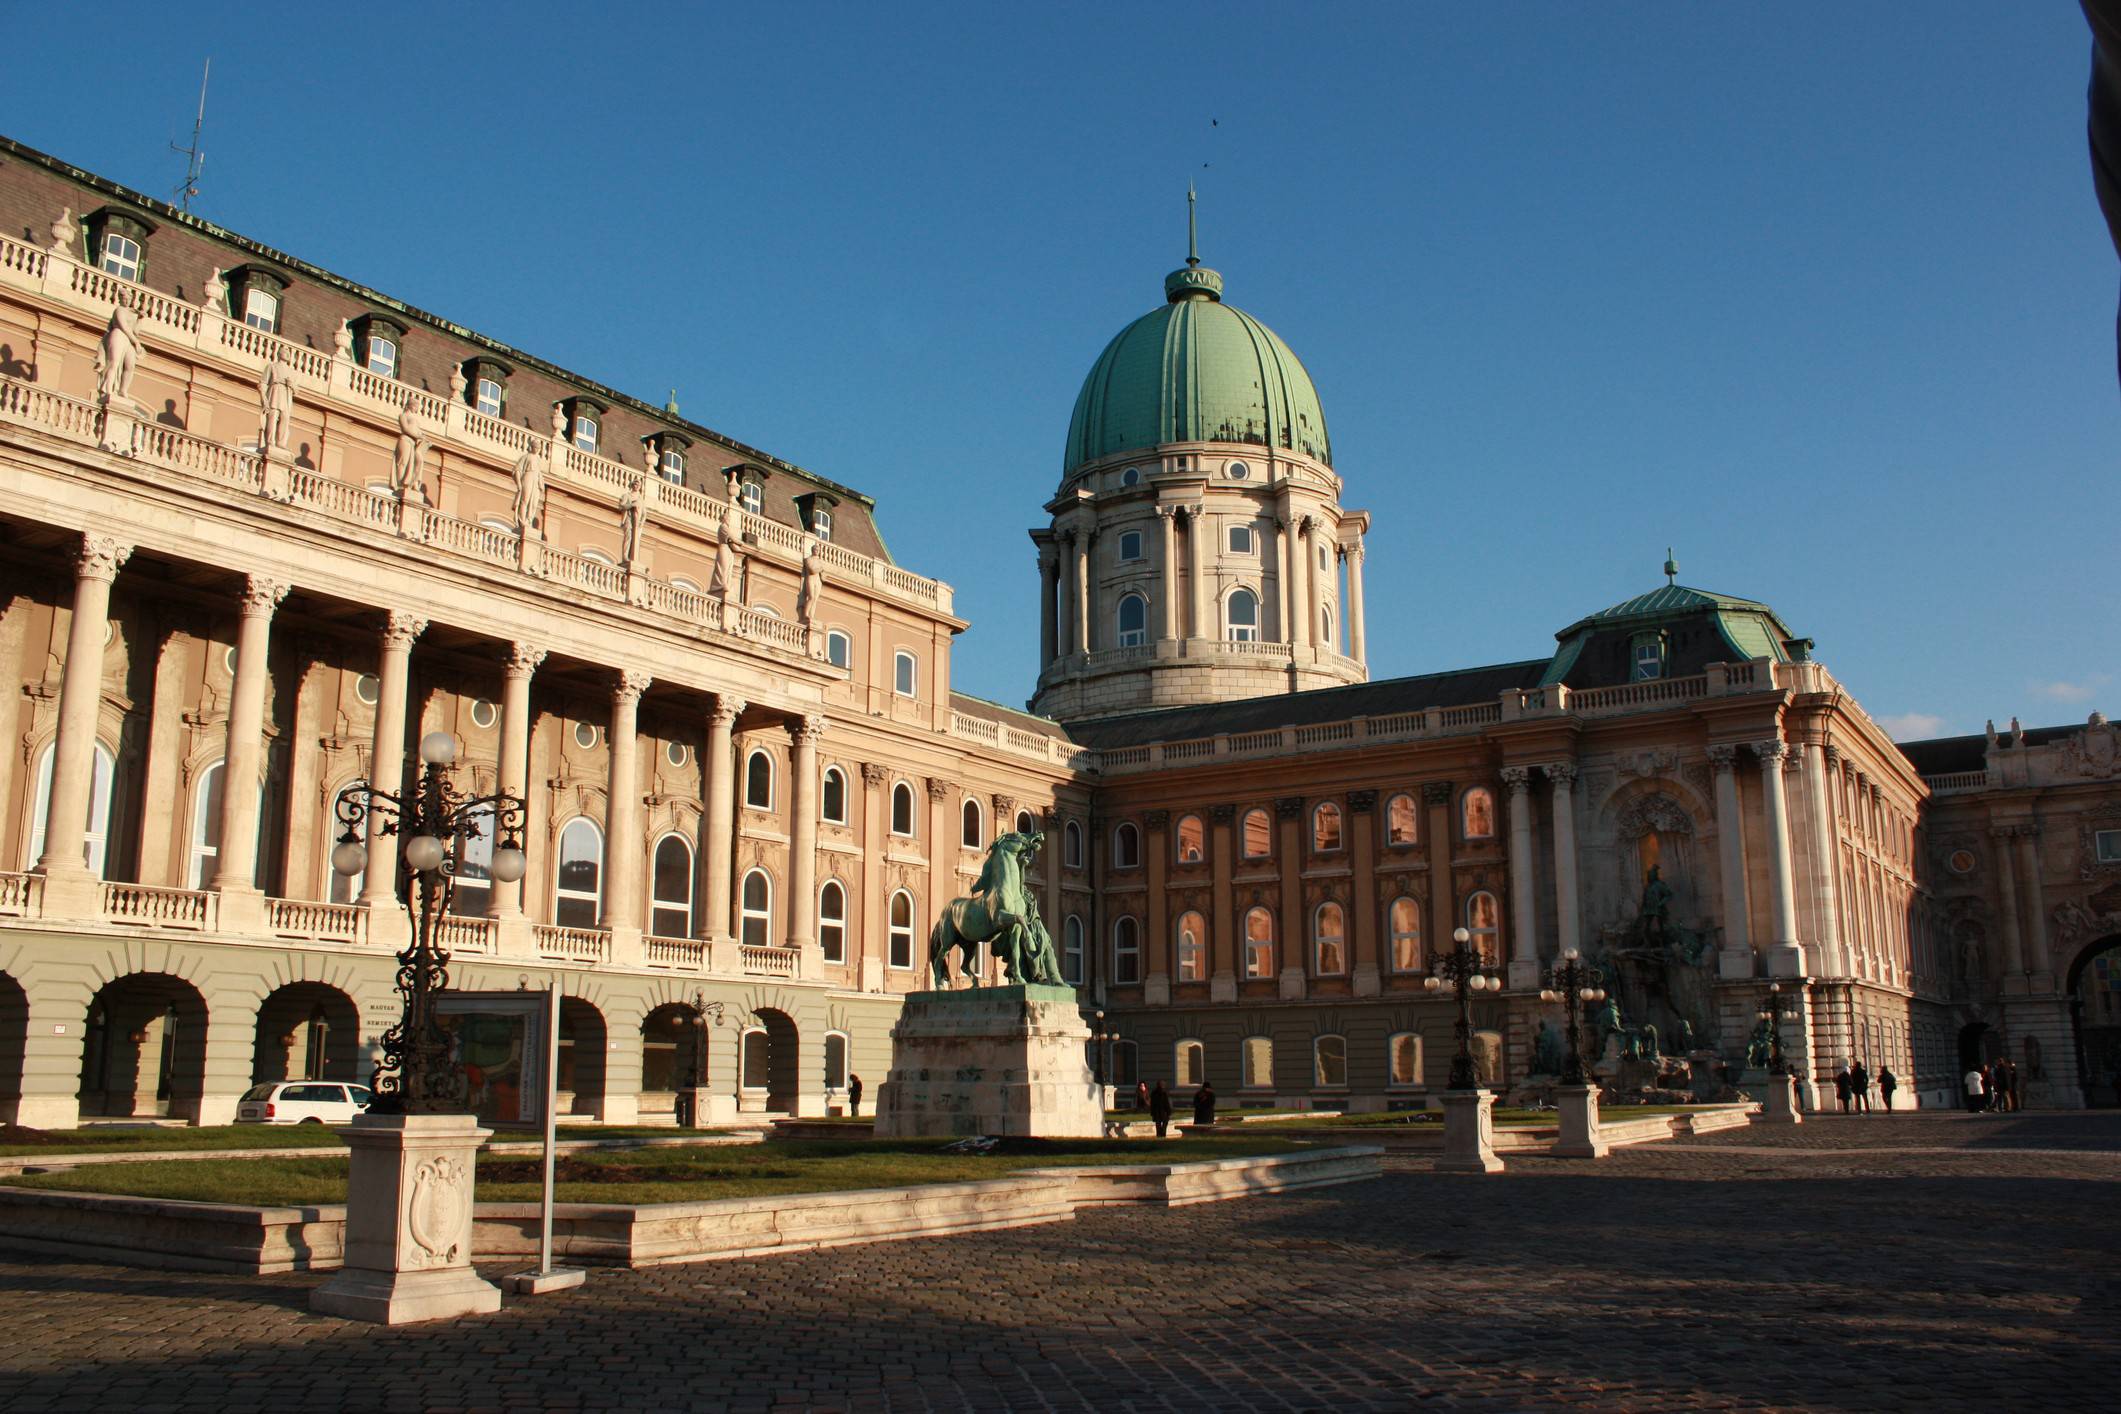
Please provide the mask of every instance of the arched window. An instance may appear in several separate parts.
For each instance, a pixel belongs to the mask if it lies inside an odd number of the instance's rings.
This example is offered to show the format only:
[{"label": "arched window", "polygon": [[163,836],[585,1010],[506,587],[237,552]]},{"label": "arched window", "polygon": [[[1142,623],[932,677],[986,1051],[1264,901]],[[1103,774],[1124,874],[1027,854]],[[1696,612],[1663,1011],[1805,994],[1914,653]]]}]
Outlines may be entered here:
[{"label": "arched window", "polygon": [[1071,914],[1066,918],[1063,933],[1062,970],[1064,980],[1071,985],[1081,986],[1084,980],[1083,965],[1085,947],[1085,927],[1082,918]]},{"label": "arched window", "polygon": [[1199,1039],[1185,1038],[1176,1042],[1174,1049],[1174,1066],[1175,1082],[1178,1086],[1197,1087],[1203,1084],[1206,1079],[1204,1044]]},{"label": "arched window", "polygon": [[745,804],[748,809],[770,810],[773,806],[774,774],[772,758],[765,750],[753,749],[746,758]]},{"label": "arched window", "polygon": [[1325,802],[1316,807],[1313,814],[1313,852],[1326,853],[1340,851],[1343,844],[1341,811],[1338,805],[1332,802]]},{"label": "arched window", "polygon": [[1409,896],[1401,896],[1393,901],[1388,912],[1391,970],[1398,972],[1414,972],[1424,967],[1420,908],[1417,900]]},{"label": "arched window", "polygon": [[583,560],[608,568],[615,568],[617,562],[609,552],[598,547],[585,545],[581,547],[580,554]]},{"label": "arched window", "polygon": [[1113,868],[1128,869],[1140,867],[1140,840],[1138,828],[1131,822],[1121,822],[1115,829],[1113,836]]},{"label": "arched window", "polygon": [[1339,646],[1334,633],[1334,615],[1330,605],[1320,605],[1320,643],[1330,650],[1337,652]]},{"label": "arched window", "polygon": [[652,900],[650,932],[657,937],[684,938],[691,936],[694,869],[693,853],[689,840],[674,832],[663,835],[655,845],[652,867]]},{"label": "arched window", "polygon": [[1494,800],[1492,793],[1484,787],[1472,787],[1463,794],[1461,805],[1462,833],[1466,840],[1493,838],[1495,832]]},{"label": "arched window", "polygon": [[1273,1045],[1270,1037],[1252,1036],[1244,1039],[1241,1045],[1241,1085],[1247,1090],[1269,1090],[1273,1088]]},{"label": "arched window", "polygon": [[1388,1037],[1388,1084],[1394,1088],[1412,1088],[1420,1085],[1422,1076],[1422,1051],[1421,1038],[1413,1032],[1401,1032]]},{"label": "arched window", "polygon": [[838,963],[845,961],[846,893],[844,886],[837,879],[826,881],[820,891],[818,911],[820,949],[824,961]]},{"label": "arched window", "polygon": [[1242,823],[1242,856],[1250,861],[1271,858],[1273,833],[1271,818],[1265,808],[1253,808],[1245,813]]},{"label": "arched window", "polygon": [[1478,891],[1467,898],[1464,913],[1466,927],[1472,935],[1471,941],[1486,967],[1500,966],[1502,960],[1499,942],[1499,909],[1495,895],[1486,891]]},{"label": "arched window", "polygon": [[969,849],[980,849],[984,846],[982,813],[977,798],[968,795],[964,800],[961,813],[961,842],[963,847]]},{"label": "arched window", "polygon": [[1029,810],[1019,810],[1016,815],[1015,828],[1017,833],[1029,835],[1037,832],[1037,825],[1033,815]]},{"label": "arched window", "polygon": [[913,900],[906,890],[897,890],[890,898],[888,910],[888,958],[890,967],[909,970],[914,964]]},{"label": "arched window", "polygon": [[828,822],[838,824],[847,824],[847,778],[845,772],[836,766],[828,766],[823,773],[821,795],[821,817]]},{"label": "arched window", "polygon": [[[99,742],[94,746],[91,790],[84,855],[90,873],[101,879],[105,871],[115,759]],[[34,868],[44,853],[50,801],[55,747],[55,743],[46,747],[39,763],[30,849],[23,868]]]},{"label": "arched window", "polygon": [[219,852],[225,771],[223,762],[215,762],[201,773],[195,795],[191,835],[192,843],[188,887],[197,890],[211,886]]},{"label": "arched window", "polygon": [[1121,598],[1117,607],[1117,642],[1120,647],[1137,646],[1146,643],[1147,605],[1146,600],[1140,593],[1128,593]]},{"label": "arched window", "polygon": [[1272,978],[1275,974],[1273,918],[1270,911],[1264,907],[1254,907],[1248,911],[1245,921],[1245,976],[1251,979]]},{"label": "arched window", "polygon": [[454,883],[449,908],[451,915],[482,918],[487,913],[491,895],[491,864],[494,845],[495,816],[490,806],[470,812],[475,829],[460,837],[454,867]]},{"label": "arched window", "polygon": [[1314,913],[1313,940],[1315,974],[1321,976],[1339,976],[1345,971],[1345,913],[1342,904],[1329,900],[1320,904]]},{"label": "arched window", "polygon": [[894,682],[897,695],[909,698],[917,697],[917,660],[911,652],[898,651],[894,659]]},{"label": "arched window", "polygon": [[915,834],[914,794],[909,783],[901,781],[893,786],[891,800],[891,832],[896,835],[910,837]]},{"label": "arched window", "polygon": [[832,666],[847,669],[851,664],[851,638],[846,632],[835,629],[827,631],[826,639],[827,659]]},{"label": "arched window", "polygon": [[844,1033],[828,1032],[825,1037],[824,1048],[824,1083],[828,1090],[842,1090],[846,1088],[848,1072],[849,1039]]},{"label": "arched window", "polygon": [[1414,799],[1411,795],[1399,794],[1392,797],[1387,806],[1387,845],[1397,847],[1411,846],[1417,842],[1417,826],[1418,816]]},{"label": "arched window", "polygon": [[1071,820],[1066,823],[1064,830],[1064,861],[1066,868],[1081,869],[1084,864],[1084,837],[1082,829],[1078,822]]},{"label": "arched window", "polygon": [[1323,1089],[1345,1089],[1347,1085],[1345,1038],[1337,1035],[1327,1035],[1314,1038],[1314,1086]]},{"label": "arched window", "polygon": [[743,877],[741,892],[741,943],[755,947],[768,945],[771,927],[771,877],[762,869],[753,869]]},{"label": "arched window", "polygon": [[1182,864],[1200,862],[1204,858],[1205,832],[1200,816],[1188,814],[1178,820],[1175,836],[1177,861]]},{"label": "arched window", "polygon": [[1112,978],[1115,984],[1135,984],[1141,981],[1139,921],[1130,915],[1123,915],[1115,921],[1113,928],[1113,954]]},{"label": "arched window", "polygon": [[767,1033],[762,1029],[750,1029],[742,1034],[740,1044],[740,1087],[746,1090],[765,1091],[770,1083],[770,1043]]},{"label": "arched window", "polygon": [[[328,871],[330,877],[329,900],[334,903],[346,904],[358,901],[366,871],[349,876],[343,875],[334,869]],[[326,820],[325,856],[328,860],[330,850],[337,844],[344,827],[338,812],[338,802],[356,795],[350,786],[341,789],[334,797],[333,807]]]},{"label": "arched window", "polygon": [[1250,642],[1259,640],[1259,608],[1257,595],[1249,588],[1239,588],[1231,593],[1226,600],[1226,633],[1231,641]]},{"label": "arched window", "polygon": [[1197,982],[1206,980],[1206,925],[1203,917],[1199,912],[1189,911],[1180,916],[1177,923],[1175,970],[1176,980],[1183,982]]},{"label": "arched window", "polygon": [[601,911],[601,880],[602,834],[600,827],[590,819],[577,817],[561,830],[555,879],[554,923],[561,927],[593,928],[597,926]]}]

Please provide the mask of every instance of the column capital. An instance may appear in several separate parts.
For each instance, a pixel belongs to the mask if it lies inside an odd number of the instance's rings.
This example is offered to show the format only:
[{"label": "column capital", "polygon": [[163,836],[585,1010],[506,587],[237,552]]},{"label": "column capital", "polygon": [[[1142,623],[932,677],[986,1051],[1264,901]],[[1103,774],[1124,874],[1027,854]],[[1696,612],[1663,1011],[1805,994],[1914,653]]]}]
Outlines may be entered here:
[{"label": "column capital", "polygon": [[1770,761],[1781,762],[1788,754],[1788,744],[1780,738],[1774,738],[1751,743],[1751,748],[1764,765]]},{"label": "column capital", "polygon": [[268,618],[292,588],[288,583],[259,576],[247,576],[240,598],[241,616],[248,618]]},{"label": "column capital", "polygon": [[748,705],[745,700],[730,694],[717,694],[709,713],[710,724],[717,729],[728,730]]},{"label": "column capital", "polygon": [[1351,790],[1346,797],[1350,814],[1373,814],[1379,792],[1374,789]]},{"label": "column capital", "polygon": [[1235,819],[1237,807],[1233,804],[1214,804],[1208,809],[1212,824],[1227,826],[1233,823]]},{"label": "column capital", "polygon": [[521,680],[530,678],[546,656],[545,650],[519,641],[510,643],[504,669],[506,677],[511,680]]},{"label": "column capital", "polygon": [[861,764],[861,774],[866,787],[875,788],[884,784],[890,774],[884,763],[866,762]]},{"label": "column capital", "polygon": [[1713,769],[1720,773],[1733,772],[1736,767],[1738,748],[1734,745],[1726,743],[1710,744],[1706,749],[1706,755]]},{"label": "column capital", "polygon": [[1574,762],[1557,762],[1544,765],[1541,769],[1556,789],[1564,791],[1572,789],[1578,777],[1579,769]]},{"label": "column capital", "polygon": [[1504,766],[1499,772],[1500,778],[1512,796],[1520,797],[1529,793],[1531,768],[1520,766]]},{"label": "column capital", "polygon": [[1846,760],[1845,755],[1839,747],[1830,743],[1823,747],[1826,766],[1831,770],[1839,770],[1843,768]]},{"label": "column capital", "polygon": [[1451,802],[1454,792],[1453,783],[1446,781],[1434,781],[1425,783],[1421,787],[1421,795],[1426,806],[1448,806]]},{"label": "column capital", "polygon": [[633,670],[621,670],[616,674],[613,684],[613,697],[616,705],[631,705],[637,702],[643,693],[652,685],[653,679],[651,675]]},{"label": "column capital", "polygon": [[90,533],[84,533],[74,555],[75,572],[78,579],[113,581],[118,570],[130,556],[133,547],[118,541],[112,537]]},{"label": "column capital", "polygon": [[1154,512],[1157,517],[1167,522],[1174,520],[1178,510],[1177,503],[1159,502],[1154,507]]},{"label": "column capital", "polygon": [[947,798],[950,783],[941,777],[930,777],[925,780],[926,792],[931,802],[941,802]]},{"label": "column capital", "polygon": [[1353,541],[1342,546],[1342,550],[1351,563],[1360,565],[1366,558],[1366,547],[1364,541],[1359,537]]},{"label": "column capital", "polygon": [[383,632],[383,641],[387,649],[400,650],[409,649],[414,641],[422,634],[427,626],[427,620],[405,611],[392,610],[387,612]]},{"label": "column capital", "polygon": [[1163,832],[1168,830],[1171,814],[1168,809],[1150,809],[1143,812],[1144,825],[1149,831]]},{"label": "column capital", "polygon": [[806,714],[788,722],[788,732],[793,743],[798,746],[814,747],[826,731],[826,718],[821,714]]},{"label": "column capital", "polygon": [[1304,811],[1304,798],[1300,796],[1278,797],[1275,802],[1277,815],[1279,819],[1292,820],[1301,819]]},{"label": "column capital", "polygon": [[1786,747],[1783,760],[1785,771],[1794,773],[1802,770],[1804,763],[1804,754],[1800,747]]}]

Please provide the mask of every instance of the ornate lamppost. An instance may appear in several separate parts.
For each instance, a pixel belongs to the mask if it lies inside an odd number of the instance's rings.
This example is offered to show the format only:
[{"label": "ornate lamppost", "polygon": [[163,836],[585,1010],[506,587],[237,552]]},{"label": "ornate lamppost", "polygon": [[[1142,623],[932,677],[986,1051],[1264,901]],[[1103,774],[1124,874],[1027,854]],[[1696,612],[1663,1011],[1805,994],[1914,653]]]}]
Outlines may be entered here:
[{"label": "ornate lamppost", "polygon": [[1771,984],[1757,1013],[1758,1017],[1767,1026],[1769,1047],[1768,1072],[1773,1077],[1786,1077],[1789,1073],[1782,1042],[1782,1025],[1785,1020],[1795,1015],[1795,1008],[1790,999],[1782,993],[1779,984]]},{"label": "ornate lamppost", "polygon": [[680,1017],[679,1025],[690,1034],[692,1043],[689,1061],[689,1083],[684,1089],[690,1093],[679,1096],[677,1122],[688,1127],[698,1127],[701,1119],[697,1112],[698,1090],[706,1088],[708,1072],[707,1031],[710,1018],[714,1027],[722,1026],[724,1018],[724,1004],[720,1001],[706,1002],[703,991],[696,991],[691,1001],[690,1009]]},{"label": "ornate lamppost", "polygon": [[1453,932],[1454,948],[1436,959],[1436,965],[1424,982],[1425,989],[1435,993],[1448,984],[1455,990],[1458,1012],[1455,1029],[1456,1048],[1448,1083],[1450,1090],[1478,1090],[1477,1074],[1470,1046],[1472,1027],[1471,997],[1473,992],[1501,989],[1502,979],[1489,974],[1480,953],[1470,945],[1471,933],[1461,926]]},{"label": "ornate lamppost", "polygon": [[1566,1020],[1566,1053],[1561,1079],[1563,1085],[1576,1086],[1587,1084],[1589,1078],[1581,1043],[1581,1016],[1583,1007],[1602,1001],[1607,993],[1598,985],[1603,979],[1600,970],[1582,961],[1578,949],[1571,947],[1564,951],[1558,964],[1548,969],[1547,986],[1540,994],[1542,1002],[1563,1004]]},{"label": "ornate lamppost", "polygon": [[344,828],[330,858],[334,871],[348,877],[363,873],[368,863],[363,830],[371,813],[379,818],[377,834],[400,836],[400,889],[412,926],[411,943],[398,954],[397,988],[404,999],[402,1017],[383,1037],[383,1058],[374,1076],[372,1112],[380,1114],[455,1113],[465,1103],[461,1073],[449,1058],[449,1040],[437,1022],[436,1000],[448,986],[449,953],[435,942],[440,923],[448,914],[465,842],[485,837],[496,840],[487,869],[493,879],[508,884],[522,879],[528,863],[521,842],[526,816],[523,800],[504,793],[465,798],[447,776],[458,745],[451,733],[427,733],[418,746],[422,769],[411,791],[398,796],[361,780],[341,793],[335,811]]}]

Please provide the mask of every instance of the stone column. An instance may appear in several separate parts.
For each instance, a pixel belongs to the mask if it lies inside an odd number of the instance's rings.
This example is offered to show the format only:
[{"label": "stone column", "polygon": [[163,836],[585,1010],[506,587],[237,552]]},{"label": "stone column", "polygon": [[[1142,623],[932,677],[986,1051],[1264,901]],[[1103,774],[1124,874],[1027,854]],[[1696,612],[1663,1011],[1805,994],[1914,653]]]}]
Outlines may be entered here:
[{"label": "stone column", "polygon": [[[731,892],[734,850],[736,765],[733,758],[733,725],[746,706],[744,700],[728,694],[718,694],[710,711],[704,766],[706,803],[702,824],[702,854],[706,864],[704,916],[712,942],[727,944],[732,940]],[[733,966],[734,954],[725,960]]]},{"label": "stone column", "polygon": [[641,828],[642,796],[638,757],[637,719],[639,699],[653,680],[646,674],[621,670],[614,681],[607,737],[608,776],[605,839],[605,877],[604,926],[613,933],[613,956],[616,961],[624,945],[620,935],[629,934],[631,946],[637,951],[642,924],[642,865],[646,847]]},{"label": "stone column", "polygon": [[1170,860],[1169,811],[1163,808],[1144,811],[1144,859],[1147,888],[1143,918],[1145,937],[1144,1004],[1165,1006],[1171,999],[1171,920],[1169,913],[1167,884]]},{"label": "stone column", "polygon": [[[927,890],[927,917],[931,920],[940,916],[941,910],[957,895],[955,862],[960,848],[959,840],[952,828],[955,823],[949,804],[949,781],[939,777],[928,777],[924,783],[929,804],[929,817],[920,835],[926,849],[929,868],[929,884]],[[928,936],[930,925],[924,926],[918,915],[915,920],[916,949],[914,961],[918,970],[926,965],[925,949],[921,941]]]},{"label": "stone column", "polygon": [[1544,768],[1552,786],[1552,808],[1558,952],[1581,947],[1577,855],[1573,806],[1573,786],[1577,777],[1577,765],[1565,762],[1550,764]]},{"label": "stone column", "polygon": [[1094,533],[1078,530],[1074,566],[1074,631],[1075,651],[1084,655],[1094,651],[1097,645],[1093,557],[1095,540]]},{"label": "stone column", "polygon": [[1292,584],[1294,560],[1291,552],[1293,523],[1286,514],[1276,516],[1274,521],[1276,545],[1275,602],[1278,621],[1276,631],[1282,643],[1294,645],[1297,627],[1292,621]]},{"label": "stone column", "polygon": [[1237,994],[1237,948],[1235,912],[1232,891],[1234,804],[1218,804],[1210,808],[1210,853],[1212,888],[1210,948],[1210,1000],[1217,1003],[1235,1002]]},{"label": "stone column", "polygon": [[[395,609],[387,613],[378,664],[378,699],[375,707],[370,770],[372,784],[394,794],[404,789],[406,751],[405,738],[410,650],[426,626],[426,620]],[[368,815],[367,861],[360,898],[370,907],[371,940],[379,930],[410,931],[396,907],[400,836],[381,834],[382,818],[373,811]]]},{"label": "stone column", "polygon": [[1352,894],[1348,922],[1352,934],[1351,988],[1355,996],[1375,996],[1382,990],[1379,950],[1379,910],[1375,884],[1377,791],[1370,789],[1350,791],[1347,797],[1349,831],[1348,838],[1352,869]]},{"label": "stone column", "polygon": [[1208,527],[1203,505],[1197,503],[1188,509],[1188,526],[1190,538],[1190,589],[1189,600],[1193,637],[1210,640],[1215,637],[1209,605],[1211,594],[1209,567],[1213,561],[1207,535]]},{"label": "stone column", "polygon": [[100,891],[87,868],[85,855],[111,585],[132,548],[105,536],[85,533],[75,555],[75,587],[62,685],[43,853],[35,868],[47,876],[45,910],[51,916],[84,917],[100,913]]},{"label": "stone column", "polygon": [[1281,914],[1279,929],[1279,987],[1282,1000],[1302,1000],[1307,994],[1308,957],[1310,943],[1301,886],[1305,800],[1300,795],[1276,799],[1278,843],[1277,852]]},{"label": "stone column", "polygon": [[1300,545],[1304,567],[1302,580],[1305,590],[1305,616],[1307,624],[1307,635],[1322,655],[1337,652],[1337,646],[1324,632],[1321,610],[1323,602],[1320,567],[1318,562],[1322,524],[1318,517],[1306,516],[1303,522],[1303,533]]},{"label": "stone column", "polygon": [[1159,524],[1159,541],[1161,589],[1156,635],[1160,640],[1175,640],[1185,636],[1185,626],[1179,608],[1179,582],[1177,559],[1176,506],[1160,503],[1155,509]]},{"label": "stone column", "polygon": [[1056,655],[1064,658],[1081,651],[1076,629],[1076,602],[1079,571],[1077,564],[1078,548],[1074,531],[1068,530],[1059,533],[1056,600]]},{"label": "stone column", "polygon": [[1513,990],[1536,989],[1540,980],[1536,931],[1533,827],[1530,794],[1530,769],[1522,766],[1504,766],[1500,774],[1507,791],[1510,837],[1508,868],[1511,903],[1511,952],[1507,972],[1508,986]]},{"label": "stone column", "polygon": [[1041,628],[1041,649],[1040,666],[1042,671],[1053,663],[1059,653],[1058,634],[1060,617],[1058,608],[1059,578],[1056,546],[1044,544],[1039,547],[1038,562],[1041,579],[1040,612]]},{"label": "stone column", "polygon": [[2015,837],[2018,869],[2024,894],[2025,918],[2022,952],[2029,990],[2037,994],[2054,990],[2054,972],[2046,935],[2044,893],[2038,851],[2039,825],[2028,823],[2019,827]]},{"label": "stone column", "polygon": [[[504,672],[497,780],[500,792],[526,800],[529,775],[530,719],[530,689],[533,674],[545,656],[543,650],[521,642],[510,643]],[[523,881],[505,882],[495,879],[491,884],[488,915],[501,920],[524,919]]]},{"label": "stone column", "polygon": [[863,785],[862,816],[862,893],[859,907],[861,948],[860,974],[864,991],[881,991],[885,988],[889,885],[888,867],[884,862],[887,834],[884,806],[890,774],[883,764],[870,762],[860,765]]},{"label": "stone column", "polygon": [[1347,548],[1349,602],[1347,606],[1351,656],[1359,662],[1367,663],[1363,581],[1363,567],[1367,552],[1362,541],[1358,540]]},{"label": "stone column", "polygon": [[1809,740],[1803,746],[1803,762],[1816,913],[1816,927],[1820,956],[1815,965],[1835,975],[1848,975],[1851,965],[1839,937],[1833,811],[1826,766],[1826,747],[1823,740]]},{"label": "stone column", "polygon": [[807,715],[788,724],[792,747],[790,775],[790,856],[788,874],[788,946],[797,950],[805,976],[814,971],[821,975],[822,959],[815,920],[817,886],[817,747],[826,725],[823,716]]},{"label": "stone column", "polygon": [[1784,777],[1788,748],[1783,740],[1776,738],[1754,743],[1753,748],[1761,764],[1770,865],[1771,949],[1769,956],[1769,975],[1787,977],[1804,976],[1805,955],[1797,931],[1788,807]]},{"label": "stone column", "polygon": [[1450,818],[1454,789],[1449,781],[1426,782],[1421,789],[1425,815],[1422,839],[1427,857],[1431,915],[1427,925],[1424,952],[1430,958],[1450,949],[1452,934],[1457,925],[1452,858],[1452,823]]},{"label": "stone column", "polygon": [[2002,927],[2002,990],[2021,994],[2026,990],[2025,967],[2021,928],[2021,917],[2013,856],[2014,826],[1999,826],[1989,832],[1994,840],[2000,898],[2000,919]]},{"label": "stone column", "polygon": [[[225,896],[220,907],[222,924],[234,928],[246,919],[230,919],[231,895],[259,895],[255,882],[269,638],[272,614],[289,590],[288,584],[250,575],[242,595],[233,684],[225,737],[219,848],[212,888]],[[262,908],[236,906],[240,914],[262,914]]]},{"label": "stone column", "polygon": [[1312,595],[1312,579],[1309,553],[1311,517],[1303,516],[1293,519],[1286,537],[1289,572],[1287,591],[1289,642],[1299,647],[1307,647],[1313,644],[1316,621]]},{"label": "stone column", "polygon": [[1713,744],[1706,749],[1714,777],[1714,798],[1717,824],[1723,937],[1718,963],[1719,976],[1726,979],[1751,978],[1756,972],[1750,941],[1743,821],[1736,776],[1737,747],[1729,744]]}]

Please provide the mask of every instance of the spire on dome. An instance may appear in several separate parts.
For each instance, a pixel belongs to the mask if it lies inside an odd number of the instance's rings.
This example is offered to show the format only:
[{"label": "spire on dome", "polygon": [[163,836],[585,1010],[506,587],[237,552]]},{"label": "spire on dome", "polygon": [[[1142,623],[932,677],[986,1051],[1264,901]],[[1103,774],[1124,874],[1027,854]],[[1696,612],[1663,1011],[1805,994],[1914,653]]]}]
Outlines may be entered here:
[{"label": "spire on dome", "polygon": [[1188,255],[1185,268],[1173,272],[1165,278],[1166,300],[1171,303],[1194,300],[1220,301],[1223,285],[1219,272],[1201,265],[1198,253],[1197,230],[1197,194],[1193,183],[1189,179],[1188,198]]},{"label": "spire on dome", "polygon": [[1664,563],[1663,570],[1667,577],[1668,585],[1675,585],[1678,566],[1671,547],[1668,546],[1667,558]]}]

